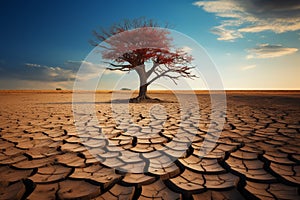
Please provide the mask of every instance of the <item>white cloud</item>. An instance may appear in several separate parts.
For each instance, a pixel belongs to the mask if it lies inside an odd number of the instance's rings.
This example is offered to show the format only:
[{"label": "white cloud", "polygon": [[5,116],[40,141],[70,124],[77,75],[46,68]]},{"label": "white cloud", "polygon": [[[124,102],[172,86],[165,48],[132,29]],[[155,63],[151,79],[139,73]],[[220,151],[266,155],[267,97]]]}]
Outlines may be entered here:
[{"label": "white cloud", "polygon": [[[76,79],[83,80],[89,80],[98,77],[99,73],[99,69],[103,69],[103,66],[99,66],[96,64],[93,64],[89,62],[83,61],[67,61],[65,64],[66,67],[73,70],[74,74],[76,75]],[[99,67],[98,69],[97,66]]]},{"label": "white cloud", "polygon": [[210,31],[213,33],[219,36],[217,39],[220,40],[233,41],[238,38],[242,38],[243,37],[242,34],[237,31],[233,30],[226,29],[223,25],[215,27]]},{"label": "white cloud", "polygon": [[243,32],[254,33],[258,32],[267,31],[269,30],[274,32],[277,33],[282,33],[290,31],[295,31],[300,30],[300,18],[298,21],[290,20],[282,21],[276,20],[273,22],[260,22],[255,25],[247,27],[241,28],[240,27],[239,32]]},{"label": "white cloud", "polygon": [[182,51],[186,53],[191,53],[193,49],[192,48],[188,46],[185,46],[181,48]]},{"label": "white cloud", "polygon": [[245,66],[241,67],[241,71],[242,69],[243,71],[251,69],[256,68],[256,65],[247,65],[249,66]]},{"label": "white cloud", "polygon": [[29,63],[25,63],[26,66],[31,67],[35,67],[39,68],[43,66],[40,65],[38,64]]},{"label": "white cloud", "polygon": [[254,48],[252,48],[247,50],[249,54],[248,55],[246,58],[248,59],[259,58],[270,58],[279,57],[287,55],[292,54],[298,51],[298,49],[296,48],[283,47],[282,45],[275,45],[265,44],[261,44]]},{"label": "white cloud", "polygon": [[121,75],[126,73],[128,72],[125,72],[117,70],[110,70],[106,69],[104,72],[104,74],[108,74]]},{"label": "white cloud", "polygon": [[[62,67],[58,66],[50,66],[34,63],[24,63],[24,67],[17,71],[12,68],[4,68],[0,67],[1,74],[0,72],[1,79],[5,80],[9,87],[5,86],[5,87],[10,88],[15,88],[26,89],[30,88],[43,89],[55,89],[56,87],[60,87],[66,89],[72,89],[75,79],[87,85],[94,81],[98,82],[98,76],[100,79],[100,74],[107,75],[106,79],[115,78],[110,75],[119,75],[125,73],[120,71],[115,71],[105,70],[109,66],[106,64],[95,64],[90,62],[84,61],[66,61]],[[78,74],[78,70],[80,71]]]},{"label": "white cloud", "polygon": [[239,6],[238,7],[234,1],[226,0],[217,0],[215,1],[198,1],[193,4],[199,7],[201,7],[207,12],[213,13],[217,13],[215,14],[220,17],[231,18],[235,18],[239,17],[239,16],[238,12],[242,12],[243,10],[244,9]]},{"label": "white cloud", "polygon": [[252,33],[266,31],[272,31],[276,33],[281,33],[300,30],[300,0],[280,0],[274,1],[258,0],[254,1],[236,0],[214,0],[212,1],[198,1],[193,4],[197,6],[203,8],[206,12],[213,13],[217,16],[225,19],[221,22],[221,25],[213,28],[212,33],[219,35],[218,40],[224,40],[233,41],[234,39],[241,38],[243,33]]},{"label": "white cloud", "polygon": [[25,63],[25,66],[29,68],[27,71],[26,69],[24,74],[23,74],[25,79],[47,81],[69,81],[74,80],[75,76],[74,71],[73,71],[69,69],[64,69],[60,67],[55,67],[43,65],[32,63]]},{"label": "white cloud", "polygon": [[83,61],[66,61],[63,67],[55,66],[51,66],[43,65],[35,63],[25,63],[25,67],[21,69],[17,72],[8,70],[6,70],[3,76],[8,76],[16,78],[21,80],[38,81],[50,83],[67,82],[73,83],[76,78],[80,81],[88,81],[97,78],[102,74],[107,75],[117,75],[124,74],[124,72],[118,71],[112,71],[105,69],[109,66],[106,64],[95,64],[91,62]]}]

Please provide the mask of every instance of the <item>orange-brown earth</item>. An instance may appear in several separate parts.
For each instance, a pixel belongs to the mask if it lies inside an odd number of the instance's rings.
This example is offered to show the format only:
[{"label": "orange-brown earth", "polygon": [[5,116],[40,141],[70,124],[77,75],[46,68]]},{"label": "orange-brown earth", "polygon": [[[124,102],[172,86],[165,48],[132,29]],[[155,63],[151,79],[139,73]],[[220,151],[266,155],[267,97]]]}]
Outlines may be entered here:
[{"label": "orange-brown earth", "polygon": [[[72,93],[68,91],[0,91],[0,199],[171,199],[299,199],[300,171],[300,93],[293,91],[264,91],[231,91],[227,93],[227,111],[225,116],[226,122],[219,138],[210,153],[202,157],[198,155],[207,133],[211,115],[209,95],[204,92],[197,92],[201,116],[194,115],[193,106],[187,113],[183,113],[172,92],[151,92],[149,96],[170,102],[161,104],[154,118],[149,112],[157,104],[151,103],[129,104],[130,120],[123,119],[121,126],[116,125],[119,119],[112,114],[110,101],[111,93],[102,91],[97,93],[95,108],[98,120],[96,124],[89,116],[81,113],[80,132],[74,125],[74,117],[72,111]],[[104,138],[95,132],[95,128],[108,138]],[[163,153],[156,153],[158,148],[165,148]],[[142,168],[147,172],[133,173]],[[149,134],[149,130],[158,130],[154,133]],[[167,162],[174,157],[174,162]],[[199,124],[193,123],[199,119]],[[132,170],[126,173],[122,170]],[[129,121],[134,122],[135,128]],[[160,113],[163,107],[164,112]]]}]

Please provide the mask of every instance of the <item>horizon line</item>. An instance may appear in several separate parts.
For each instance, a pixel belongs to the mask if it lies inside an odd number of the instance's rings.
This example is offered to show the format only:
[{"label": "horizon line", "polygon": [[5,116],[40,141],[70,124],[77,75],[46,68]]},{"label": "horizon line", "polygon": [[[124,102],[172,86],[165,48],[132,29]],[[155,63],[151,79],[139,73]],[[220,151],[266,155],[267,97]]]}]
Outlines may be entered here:
[{"label": "horizon line", "polygon": [[[116,90],[72,90],[68,89],[64,90],[64,89],[59,90],[53,89],[2,89],[1,88],[0,93],[65,93],[86,92],[104,93],[121,92],[125,92],[123,93],[129,92],[136,93],[139,91],[137,90],[120,90],[122,89]],[[219,89],[215,89],[209,90],[201,89],[199,90],[148,90],[148,93],[162,93],[164,92],[169,93],[173,91],[182,92],[206,92],[204,93],[213,92],[223,92],[221,91],[228,92],[300,92],[300,89],[223,89],[225,90]]]}]

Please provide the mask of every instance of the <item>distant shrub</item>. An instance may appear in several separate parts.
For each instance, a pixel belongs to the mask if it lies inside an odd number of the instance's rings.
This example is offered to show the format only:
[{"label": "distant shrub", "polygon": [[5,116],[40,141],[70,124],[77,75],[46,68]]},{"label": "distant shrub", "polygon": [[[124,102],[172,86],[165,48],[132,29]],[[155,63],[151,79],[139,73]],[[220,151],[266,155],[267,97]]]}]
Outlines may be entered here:
[{"label": "distant shrub", "polygon": [[129,88],[121,88],[121,90],[132,90]]},{"label": "distant shrub", "polygon": [[62,90],[62,88],[56,88],[57,91]]}]

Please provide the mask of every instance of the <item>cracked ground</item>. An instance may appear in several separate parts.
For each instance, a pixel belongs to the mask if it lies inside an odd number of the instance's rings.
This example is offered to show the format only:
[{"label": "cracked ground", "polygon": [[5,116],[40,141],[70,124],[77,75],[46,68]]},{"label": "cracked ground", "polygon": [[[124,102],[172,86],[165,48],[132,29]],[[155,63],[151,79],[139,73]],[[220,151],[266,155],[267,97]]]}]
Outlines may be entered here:
[{"label": "cracked ground", "polygon": [[[0,97],[0,199],[110,199],[195,199],[219,200],[226,199],[299,199],[300,179],[300,94],[295,92],[272,93],[268,92],[235,92],[227,93],[227,113],[219,112],[219,116],[224,117],[225,123],[219,138],[215,144],[213,136],[207,139],[208,132],[217,131],[217,126],[211,120],[211,108],[209,94],[197,94],[200,110],[196,112],[193,104],[183,111],[172,94],[149,94],[169,101],[169,103],[151,103],[129,104],[129,116],[116,115],[109,104],[110,94],[100,93],[96,95],[95,109],[97,118],[96,122],[90,115],[79,113],[79,129],[75,126],[72,108],[72,94],[60,92],[54,93],[21,93],[1,92]],[[205,140],[211,147],[211,151],[204,155],[201,148]],[[186,95],[186,102],[190,98]]]}]

